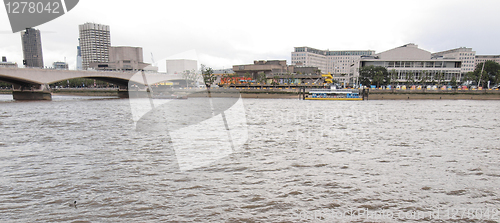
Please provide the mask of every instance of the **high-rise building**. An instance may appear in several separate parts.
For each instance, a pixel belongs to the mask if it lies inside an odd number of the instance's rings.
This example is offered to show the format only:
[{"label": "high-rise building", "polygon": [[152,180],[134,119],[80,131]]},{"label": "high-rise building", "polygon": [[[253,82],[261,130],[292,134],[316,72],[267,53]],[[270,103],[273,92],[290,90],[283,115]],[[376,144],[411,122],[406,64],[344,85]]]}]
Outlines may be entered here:
[{"label": "high-rise building", "polygon": [[111,45],[110,42],[110,26],[106,25],[91,23],[86,23],[79,26],[79,41],[82,59],[82,68],[85,70],[89,68],[89,63],[105,63],[109,62],[109,49]]},{"label": "high-rise building", "polygon": [[76,68],[77,70],[81,70],[83,69],[82,65],[82,61],[81,50],[80,46],[77,46],[77,53],[76,64]]},{"label": "high-rise building", "polygon": [[22,42],[22,46],[24,59],[23,64],[27,67],[37,67],[44,68],[42,51],[41,38],[40,31],[32,28],[26,28],[26,31],[21,32]]}]

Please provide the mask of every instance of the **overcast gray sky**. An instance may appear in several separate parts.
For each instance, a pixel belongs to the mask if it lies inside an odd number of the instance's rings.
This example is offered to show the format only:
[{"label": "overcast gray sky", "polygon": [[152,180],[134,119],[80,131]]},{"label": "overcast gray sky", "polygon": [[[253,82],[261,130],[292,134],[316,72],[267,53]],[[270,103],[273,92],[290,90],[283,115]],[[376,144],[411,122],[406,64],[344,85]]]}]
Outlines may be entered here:
[{"label": "overcast gray sky", "polygon": [[[232,65],[252,63],[256,60],[285,59],[289,62],[293,47],[306,46],[327,50],[374,50],[379,53],[408,43],[416,43],[420,48],[433,52],[460,47],[471,47],[479,54],[500,54],[500,19],[498,13],[500,6],[500,0],[477,0],[473,1],[453,0],[430,0],[408,1],[404,0],[336,1],[313,0],[303,1],[276,1],[270,0],[234,1],[217,0],[154,1],[150,0],[130,1],[80,0],[77,6],[65,15],[35,28],[42,30],[42,45],[45,66],[51,66],[53,61],[67,61],[73,70],[76,66],[76,47],[78,43],[78,25],[87,22],[93,22],[109,25],[111,30],[111,46],[138,46],[143,48],[145,62],[151,62],[151,52],[157,62],[164,58],[183,57],[194,59],[215,69],[232,67]],[[12,34],[6,11],[3,8],[0,12],[0,56],[7,56],[8,60],[22,64],[22,50],[20,33]]]}]

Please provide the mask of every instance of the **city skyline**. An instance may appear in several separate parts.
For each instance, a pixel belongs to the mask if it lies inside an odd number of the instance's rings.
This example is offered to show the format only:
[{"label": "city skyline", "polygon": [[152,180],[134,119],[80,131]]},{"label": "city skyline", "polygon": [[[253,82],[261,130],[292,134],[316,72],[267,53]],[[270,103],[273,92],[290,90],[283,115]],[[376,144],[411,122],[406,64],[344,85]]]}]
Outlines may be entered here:
[{"label": "city skyline", "polygon": [[[78,25],[90,22],[109,25],[111,29],[111,38],[114,46],[133,46],[142,47],[144,51],[144,62],[151,63],[151,52],[154,56],[155,62],[179,53],[195,51],[189,59],[196,59],[200,62],[216,69],[230,67],[235,64],[246,64],[256,60],[284,59],[291,63],[290,53],[295,47],[307,46],[319,49],[338,50],[373,50],[377,53],[409,43],[418,44],[421,48],[434,52],[463,47],[472,48],[479,55],[500,55],[500,47],[496,42],[500,31],[495,30],[499,22],[495,17],[494,10],[500,6],[500,1],[478,1],[474,3],[466,1],[411,1],[405,2],[391,1],[352,3],[344,2],[326,3],[313,1],[300,5],[296,5],[285,2],[263,2],[241,3],[243,8],[236,3],[223,1],[207,2],[189,2],[176,4],[175,10],[168,4],[146,1],[139,5],[123,5],[124,9],[114,11],[112,7],[94,7],[112,3],[88,0],[80,3],[71,12],[60,18],[34,28],[41,30],[44,59],[49,64],[66,59],[71,69],[75,69],[78,41]],[[2,41],[0,51],[12,61],[22,65],[22,50],[19,35],[5,32],[10,28],[5,10],[3,11],[0,26]],[[488,7],[474,7],[480,5]]]}]

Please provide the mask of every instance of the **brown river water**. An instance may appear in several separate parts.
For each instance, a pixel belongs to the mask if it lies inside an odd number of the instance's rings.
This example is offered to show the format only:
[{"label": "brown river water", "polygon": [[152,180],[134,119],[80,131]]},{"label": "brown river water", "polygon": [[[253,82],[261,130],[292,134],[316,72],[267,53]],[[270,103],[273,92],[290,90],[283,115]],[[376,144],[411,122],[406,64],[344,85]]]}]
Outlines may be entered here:
[{"label": "brown river water", "polygon": [[[500,222],[500,101],[435,100],[389,101],[302,101],[294,99],[239,99],[220,109],[206,111],[199,105],[203,99],[190,98],[176,104],[170,100],[155,99],[153,112],[140,111],[131,100],[100,97],[55,96],[52,101],[13,102],[11,95],[0,95],[0,222],[402,222]],[[217,102],[211,100],[209,107],[218,107]],[[234,104],[239,107],[231,113],[229,107]],[[176,109],[188,104],[190,109]]]}]

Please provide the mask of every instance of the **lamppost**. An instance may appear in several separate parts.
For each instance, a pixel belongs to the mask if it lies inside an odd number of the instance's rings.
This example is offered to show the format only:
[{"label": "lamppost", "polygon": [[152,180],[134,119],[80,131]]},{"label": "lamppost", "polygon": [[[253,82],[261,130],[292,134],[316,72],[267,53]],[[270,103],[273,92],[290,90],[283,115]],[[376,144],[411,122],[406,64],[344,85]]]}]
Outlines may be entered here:
[{"label": "lamppost", "polygon": [[350,70],[349,72],[351,77],[349,79],[349,83],[351,83],[351,79],[353,83],[354,81],[354,87],[357,88],[357,78],[359,77],[356,77],[356,81],[353,80],[355,80],[354,77],[355,79],[354,74],[354,68],[355,70],[354,65],[355,65],[354,63],[350,65]]}]

